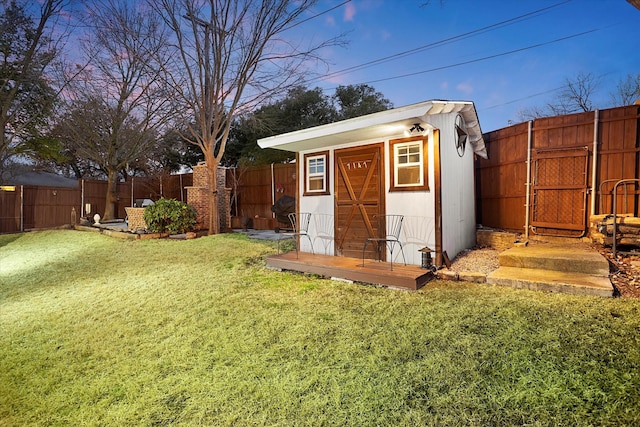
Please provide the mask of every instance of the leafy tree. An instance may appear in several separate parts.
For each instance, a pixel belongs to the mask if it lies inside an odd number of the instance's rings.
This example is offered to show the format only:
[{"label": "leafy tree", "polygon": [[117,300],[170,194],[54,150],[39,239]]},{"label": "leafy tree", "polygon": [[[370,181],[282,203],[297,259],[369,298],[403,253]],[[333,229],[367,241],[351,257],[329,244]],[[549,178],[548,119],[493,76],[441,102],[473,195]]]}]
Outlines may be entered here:
[{"label": "leafy tree", "polygon": [[293,153],[270,149],[260,149],[257,144],[258,139],[274,135],[308,128],[389,109],[393,104],[372,86],[364,85],[338,86],[334,95],[330,97],[323,94],[321,88],[307,89],[301,86],[290,89],[284,98],[261,107],[254,111],[235,120],[230,133],[229,144],[224,160],[226,165],[251,164],[265,164],[284,161],[295,157]]},{"label": "leafy tree", "polygon": [[[0,1],[0,178],[4,173],[7,165],[11,158],[17,155],[32,153],[39,148],[38,140],[32,140],[39,135],[39,131],[51,113],[57,95],[46,76],[46,72],[56,57],[57,51],[54,45],[56,40],[52,34],[52,23],[69,2],[62,0],[46,0],[38,4],[18,1]],[[40,8],[35,19],[31,17],[28,11]],[[55,147],[49,147],[51,151],[55,151]],[[31,140],[31,145],[26,144]]]},{"label": "leafy tree", "polygon": [[221,163],[226,166],[231,167],[276,163],[280,163],[294,158],[296,154],[273,149],[262,150],[257,144],[257,140],[273,134],[270,130],[272,127],[260,121],[258,117],[263,111],[264,107],[255,112],[243,115],[235,119],[230,130],[228,145]]},{"label": "leafy tree", "polygon": [[266,164],[283,161],[294,158],[294,154],[280,150],[262,149],[257,145],[257,140],[261,138],[316,126],[332,122],[337,117],[337,113],[329,97],[325,96],[320,88],[308,89],[298,86],[289,90],[286,96],[282,99],[261,107],[255,111],[244,115],[235,120],[230,133],[229,146],[223,162],[228,165],[249,164]]},{"label": "leafy tree", "polygon": [[301,79],[306,65],[319,58],[317,54],[322,48],[334,44],[335,40],[306,43],[301,40],[294,44],[282,42],[292,34],[287,32],[308,18],[307,14],[318,0],[159,0],[148,2],[163,18],[173,34],[174,62],[165,68],[165,82],[179,93],[177,100],[185,118],[186,138],[203,152],[206,164],[209,188],[209,234],[218,234],[220,227],[217,207],[216,170],[224,155],[232,124],[239,114],[292,86]]},{"label": "leafy tree", "polygon": [[191,167],[196,165],[204,159],[202,152],[195,146],[187,141],[181,136],[185,133],[175,129],[170,129],[161,136],[158,142],[156,149],[152,154],[151,158],[157,168],[165,172],[171,173],[179,171],[184,167]]},{"label": "leafy tree", "polygon": [[33,144],[38,145],[37,152],[33,154],[33,159],[35,167],[42,170],[54,171],[64,176],[73,177],[77,179],[104,179],[107,177],[97,164],[89,159],[81,157],[77,149],[66,141],[62,124],[63,120],[58,120],[51,129],[47,131],[46,135],[36,139],[29,141],[29,145]]},{"label": "leafy tree", "polygon": [[338,86],[335,91],[333,98],[338,107],[338,118],[342,120],[361,116],[393,108],[393,104],[381,93],[376,91],[372,86],[365,84],[358,85]]},{"label": "leafy tree", "polygon": [[[325,96],[320,88],[309,89],[299,86],[288,91],[286,98],[274,105],[276,112],[280,112],[280,116],[276,123],[278,133],[281,133],[304,129],[336,121],[337,114],[328,97]],[[269,111],[268,107],[266,113],[268,119]]]}]

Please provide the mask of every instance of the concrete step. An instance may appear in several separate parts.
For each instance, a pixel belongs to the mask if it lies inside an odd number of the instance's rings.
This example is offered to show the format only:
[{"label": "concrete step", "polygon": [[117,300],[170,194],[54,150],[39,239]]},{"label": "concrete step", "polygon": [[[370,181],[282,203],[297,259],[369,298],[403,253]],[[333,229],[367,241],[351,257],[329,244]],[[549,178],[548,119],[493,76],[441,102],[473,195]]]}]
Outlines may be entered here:
[{"label": "concrete step", "polygon": [[539,244],[533,244],[528,246],[516,247],[506,250],[499,255],[499,263],[501,267],[512,267],[532,269],[550,270],[558,272],[577,273],[589,274],[599,276],[609,276],[609,265],[607,260],[597,252],[586,245],[581,244],[565,245]]},{"label": "concrete step", "polygon": [[606,276],[601,276],[582,273],[530,268],[508,267],[502,266],[487,276],[487,283],[502,286],[508,286],[516,288],[581,295],[587,295],[605,297],[613,297],[613,287],[608,277],[608,271]]}]

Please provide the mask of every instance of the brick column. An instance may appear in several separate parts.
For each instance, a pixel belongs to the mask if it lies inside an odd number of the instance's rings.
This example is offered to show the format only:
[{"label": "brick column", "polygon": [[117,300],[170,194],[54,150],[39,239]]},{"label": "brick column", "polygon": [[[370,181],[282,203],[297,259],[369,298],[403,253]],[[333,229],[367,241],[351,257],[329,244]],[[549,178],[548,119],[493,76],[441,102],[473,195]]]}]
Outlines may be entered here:
[{"label": "brick column", "polygon": [[[207,176],[206,164],[201,163],[193,167],[193,186],[187,188],[187,203],[194,207],[197,213],[197,220],[196,229],[200,230],[208,228],[209,220],[209,194],[210,194]],[[230,195],[231,189],[226,189],[226,168],[218,167],[217,172],[218,209],[221,232],[229,229],[231,224],[230,213]]]}]

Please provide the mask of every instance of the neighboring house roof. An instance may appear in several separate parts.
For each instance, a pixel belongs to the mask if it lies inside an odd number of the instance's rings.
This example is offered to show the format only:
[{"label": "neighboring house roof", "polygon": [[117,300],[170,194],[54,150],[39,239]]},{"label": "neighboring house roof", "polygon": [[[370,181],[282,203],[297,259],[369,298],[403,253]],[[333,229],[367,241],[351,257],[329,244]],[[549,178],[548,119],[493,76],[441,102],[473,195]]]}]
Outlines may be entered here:
[{"label": "neighboring house roof", "polygon": [[25,185],[42,186],[59,187],[78,188],[78,180],[67,178],[53,173],[45,172],[27,171],[25,172],[21,172],[6,180],[6,184],[17,185]]},{"label": "neighboring house roof", "polygon": [[388,135],[402,132],[418,122],[429,125],[431,116],[439,114],[459,113],[463,116],[469,137],[469,141],[475,153],[481,157],[487,158],[487,153],[474,104],[470,101],[454,101],[432,100],[423,102],[324,125],[260,139],[258,143],[261,148],[274,148],[296,152],[325,148],[350,142],[387,137]]}]

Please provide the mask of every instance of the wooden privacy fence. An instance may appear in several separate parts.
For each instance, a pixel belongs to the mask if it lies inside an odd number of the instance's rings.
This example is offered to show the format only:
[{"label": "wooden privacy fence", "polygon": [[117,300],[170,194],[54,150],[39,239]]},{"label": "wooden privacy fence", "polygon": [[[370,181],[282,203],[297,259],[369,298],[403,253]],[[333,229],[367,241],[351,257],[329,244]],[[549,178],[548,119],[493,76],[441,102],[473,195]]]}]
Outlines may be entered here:
[{"label": "wooden privacy fence", "polygon": [[[57,227],[73,223],[72,211],[75,211],[75,218],[77,222],[82,217],[98,213],[103,215],[106,201],[107,185],[106,181],[90,180],[79,180],[76,188],[21,185],[8,185],[0,187],[0,233],[10,233],[36,229]],[[136,199],[150,198],[155,201],[162,196],[186,201],[186,187],[192,185],[192,174],[184,174],[150,178],[139,178],[135,177],[128,181],[117,184],[116,216],[121,219],[126,217],[125,207],[132,206]]]},{"label": "wooden privacy fence", "polygon": [[[35,229],[51,228],[70,224],[72,220],[72,209],[76,214],[76,221],[83,217],[104,213],[107,188],[106,181],[90,180],[79,180],[77,188],[17,185],[0,190],[0,233],[9,233]],[[270,207],[281,197],[287,195],[296,197],[296,164],[276,164],[233,169],[226,169],[226,187],[231,189],[234,196],[232,200],[231,213],[236,219],[234,227],[240,227],[240,218],[244,216],[250,219],[252,228],[271,229],[277,225]],[[117,218],[126,218],[125,207],[133,206],[137,199],[149,198],[155,201],[162,196],[188,202],[186,187],[193,186],[193,175],[190,173],[152,178],[144,178],[134,177],[128,181],[117,184],[117,199],[115,209]]]},{"label": "wooden privacy fence", "polygon": [[640,178],[640,105],[634,105],[604,110],[538,119],[484,134],[489,159],[476,159],[476,214],[478,223],[488,227],[533,234],[577,237],[585,234],[588,229],[589,218],[594,215],[612,213],[615,196],[619,213],[640,216],[640,187],[636,181],[618,187],[617,195],[611,194],[615,184],[620,180]]},{"label": "wooden privacy fence", "polygon": [[254,228],[271,229],[277,225],[270,207],[284,195],[296,197],[296,163],[288,164],[275,164],[233,169],[227,170],[227,187],[232,189],[232,194],[236,194],[232,201],[232,214],[236,219],[232,218],[233,226],[238,228],[241,217],[251,218]]}]

